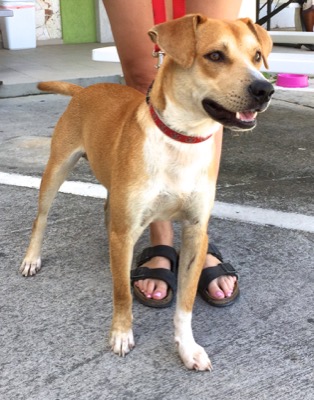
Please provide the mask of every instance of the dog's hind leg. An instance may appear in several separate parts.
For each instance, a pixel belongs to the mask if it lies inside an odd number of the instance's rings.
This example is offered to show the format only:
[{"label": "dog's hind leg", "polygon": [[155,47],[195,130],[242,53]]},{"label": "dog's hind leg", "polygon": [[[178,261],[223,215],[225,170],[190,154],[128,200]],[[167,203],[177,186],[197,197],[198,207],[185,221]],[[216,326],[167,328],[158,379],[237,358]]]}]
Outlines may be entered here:
[{"label": "dog's hind leg", "polygon": [[195,225],[184,223],[183,234],[182,249],[180,255],[177,302],[174,320],[175,330],[175,341],[177,345],[180,356],[183,362],[188,369],[203,370],[212,370],[211,363],[204,349],[195,342],[192,331],[192,311],[197,290],[199,278],[205,259],[207,244],[208,240],[207,235],[207,224],[201,228],[199,223]]},{"label": "dog's hind leg", "polygon": [[46,227],[48,214],[52,203],[56,195],[59,188],[84,152],[78,146],[75,148],[72,143],[64,141],[58,141],[53,138],[52,141],[50,157],[42,178],[39,195],[38,208],[37,216],[34,222],[32,231],[31,240],[25,257],[20,267],[20,272],[25,276],[30,276],[35,274],[41,268],[41,250],[44,232]]}]

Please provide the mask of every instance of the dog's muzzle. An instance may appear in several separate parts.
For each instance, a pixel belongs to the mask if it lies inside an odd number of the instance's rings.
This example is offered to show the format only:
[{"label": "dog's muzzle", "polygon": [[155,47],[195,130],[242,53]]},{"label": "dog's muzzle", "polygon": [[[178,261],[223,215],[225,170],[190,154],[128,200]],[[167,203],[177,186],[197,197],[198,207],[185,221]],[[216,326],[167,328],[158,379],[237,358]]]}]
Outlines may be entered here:
[{"label": "dog's muzzle", "polygon": [[235,130],[249,130],[254,128],[256,124],[256,119],[257,113],[265,111],[269,104],[271,98],[274,92],[274,88],[272,84],[265,80],[256,80],[249,85],[248,88],[250,103],[246,110],[230,111],[225,108],[218,103],[211,99],[205,98],[202,102],[203,107],[209,116],[226,127]]}]

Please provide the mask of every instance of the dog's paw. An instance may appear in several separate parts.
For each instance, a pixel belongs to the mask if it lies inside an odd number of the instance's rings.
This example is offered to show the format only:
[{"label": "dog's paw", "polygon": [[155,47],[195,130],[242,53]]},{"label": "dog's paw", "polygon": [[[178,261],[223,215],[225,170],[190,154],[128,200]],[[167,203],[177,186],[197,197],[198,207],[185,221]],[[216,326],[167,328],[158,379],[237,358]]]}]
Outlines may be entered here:
[{"label": "dog's paw", "polygon": [[23,261],[21,265],[19,270],[22,275],[25,276],[32,276],[34,275],[40,270],[41,266],[41,260],[40,258],[34,259],[30,259],[26,257]]},{"label": "dog's paw", "polygon": [[178,344],[178,350],[181,358],[185,366],[189,369],[193,369],[197,371],[212,371],[212,365],[210,360],[207,354],[203,348],[196,343],[192,344],[194,345],[185,346]]},{"label": "dog's paw", "polygon": [[123,357],[127,354],[134,348],[135,344],[132,329],[127,332],[117,331],[113,331],[111,332],[110,341],[111,348],[114,353],[119,355]]}]

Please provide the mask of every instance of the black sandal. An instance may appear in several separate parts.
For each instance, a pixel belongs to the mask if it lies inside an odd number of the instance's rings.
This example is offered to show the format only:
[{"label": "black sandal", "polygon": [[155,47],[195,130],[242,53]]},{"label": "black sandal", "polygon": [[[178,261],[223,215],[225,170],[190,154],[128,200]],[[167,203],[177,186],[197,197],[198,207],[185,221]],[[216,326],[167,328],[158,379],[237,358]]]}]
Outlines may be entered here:
[{"label": "black sandal", "polygon": [[[201,274],[198,286],[198,292],[204,300],[208,303],[213,306],[219,307],[223,307],[231,305],[239,298],[240,292],[238,284],[238,273],[230,263],[224,263],[222,255],[216,246],[212,244],[209,244],[207,254],[210,254],[217,258],[221,262],[215,267],[208,267],[204,269]],[[210,296],[207,290],[209,283],[215,279],[224,275],[236,276],[237,280],[235,283],[233,294],[230,297],[222,299],[216,299]]]},{"label": "black sandal", "polygon": [[[174,248],[166,245],[157,245],[159,246],[150,247],[143,250],[141,254],[137,257],[135,269],[131,271],[131,282],[134,295],[140,303],[146,306],[158,308],[163,308],[171,306],[174,300],[177,286],[176,278],[177,274],[178,256]],[[158,300],[146,297],[134,283],[139,280],[143,280],[145,279],[157,279],[166,282],[168,286],[168,291],[167,295],[164,299]],[[144,263],[157,256],[165,257],[171,262],[171,269],[169,270],[162,268],[158,268],[154,269],[143,266]]]}]

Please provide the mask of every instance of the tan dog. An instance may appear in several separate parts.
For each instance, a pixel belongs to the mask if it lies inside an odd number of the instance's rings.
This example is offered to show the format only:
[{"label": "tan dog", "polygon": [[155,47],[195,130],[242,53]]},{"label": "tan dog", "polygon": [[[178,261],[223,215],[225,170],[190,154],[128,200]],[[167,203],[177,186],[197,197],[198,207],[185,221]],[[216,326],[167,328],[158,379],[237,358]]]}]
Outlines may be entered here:
[{"label": "tan dog", "polygon": [[114,309],[110,340],[114,352],[121,355],[128,353],[134,346],[132,327],[132,299],[130,285],[130,273],[134,245],[143,231],[154,220],[181,220],[183,225],[183,238],[181,247],[176,310],[174,319],[175,338],[180,356],[188,369],[211,370],[211,363],[204,349],[194,341],[191,326],[192,310],[207,247],[207,226],[214,200],[216,183],[214,134],[221,125],[238,130],[252,129],[256,123],[256,114],[267,109],[273,88],[258,71],[271,49],[271,40],[263,29],[247,19],[230,22],[209,19],[200,15],[189,15],[183,18],[156,26],[148,34],[167,54],[151,91],[149,107],[145,101],[145,96],[129,87],[112,84],[97,84],[84,89],[72,84],[57,82],[39,83],[39,89],[74,96],[56,127],[51,144],[51,155],[42,179],[39,198],[39,211],[33,227],[31,242],[20,270],[24,276],[33,275],[41,268],[41,247],[49,209],[58,189],[81,156],[86,155],[96,178],[109,190],[110,198],[106,206],[106,220],[110,245],[110,260],[113,279],[113,299]]}]

